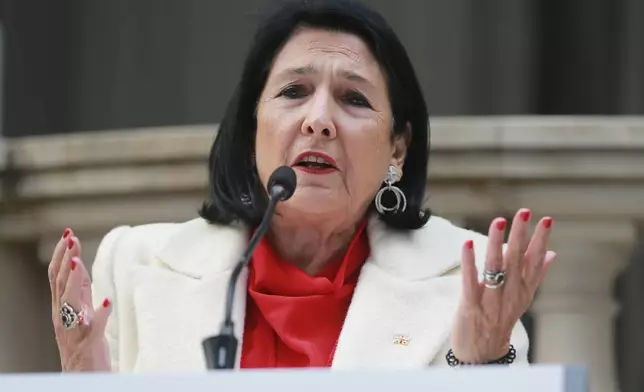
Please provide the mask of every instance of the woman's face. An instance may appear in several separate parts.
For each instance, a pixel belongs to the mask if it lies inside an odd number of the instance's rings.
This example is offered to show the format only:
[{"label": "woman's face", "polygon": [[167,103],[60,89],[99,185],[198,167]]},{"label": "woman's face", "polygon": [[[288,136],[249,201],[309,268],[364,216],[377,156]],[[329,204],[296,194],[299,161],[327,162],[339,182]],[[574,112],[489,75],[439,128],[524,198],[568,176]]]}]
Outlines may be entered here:
[{"label": "woman's face", "polygon": [[258,104],[256,143],[256,165],[262,183],[266,185],[271,173],[280,166],[287,165],[294,169],[297,177],[297,188],[291,199],[279,206],[281,213],[293,212],[304,218],[318,216],[324,219],[356,219],[365,212],[386,176],[389,164],[401,170],[406,150],[406,140],[391,140],[393,121],[385,78],[377,62],[363,41],[354,35],[318,29],[299,29],[277,55]]}]

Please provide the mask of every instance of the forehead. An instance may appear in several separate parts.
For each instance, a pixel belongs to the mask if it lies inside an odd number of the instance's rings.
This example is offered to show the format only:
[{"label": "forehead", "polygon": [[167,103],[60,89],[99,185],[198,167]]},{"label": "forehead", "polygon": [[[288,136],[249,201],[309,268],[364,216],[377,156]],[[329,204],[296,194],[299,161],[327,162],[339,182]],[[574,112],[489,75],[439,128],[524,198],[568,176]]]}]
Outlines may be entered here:
[{"label": "forehead", "polygon": [[278,75],[287,69],[306,69],[318,71],[320,69],[331,67],[340,72],[353,71],[358,72],[366,78],[370,79],[374,82],[382,77],[380,66],[363,40],[355,35],[347,33],[313,28],[299,28],[294,33],[277,55],[271,71],[271,75]]}]

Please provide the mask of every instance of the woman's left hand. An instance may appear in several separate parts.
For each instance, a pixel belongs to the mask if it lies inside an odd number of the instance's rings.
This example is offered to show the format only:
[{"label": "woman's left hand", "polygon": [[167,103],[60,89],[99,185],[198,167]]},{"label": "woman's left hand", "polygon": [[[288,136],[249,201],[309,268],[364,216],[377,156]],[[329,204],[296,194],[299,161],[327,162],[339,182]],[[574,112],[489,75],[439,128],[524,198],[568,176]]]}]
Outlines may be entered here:
[{"label": "woman's left hand", "polygon": [[463,293],[451,335],[451,345],[454,356],[462,363],[479,364],[500,359],[508,353],[513,328],[531,304],[536,291],[541,283],[550,264],[554,261],[556,254],[547,250],[552,224],[552,218],[547,217],[540,220],[531,239],[529,238],[530,210],[520,209],[514,217],[505,254],[503,250],[506,221],[502,218],[494,219],[490,225],[484,275],[488,273],[504,273],[503,282],[499,284],[491,279],[479,281],[472,241],[468,241],[463,245],[462,258]]}]

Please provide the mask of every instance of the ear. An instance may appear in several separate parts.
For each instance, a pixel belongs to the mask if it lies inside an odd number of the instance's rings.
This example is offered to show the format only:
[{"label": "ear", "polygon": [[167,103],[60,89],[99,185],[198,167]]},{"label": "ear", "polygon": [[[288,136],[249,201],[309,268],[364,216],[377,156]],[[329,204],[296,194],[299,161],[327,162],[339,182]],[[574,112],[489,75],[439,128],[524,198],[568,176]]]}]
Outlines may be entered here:
[{"label": "ear", "polygon": [[392,155],[391,159],[390,164],[394,166],[401,172],[406,158],[408,147],[411,141],[412,135],[411,124],[407,123],[405,131],[400,135],[396,135],[393,141],[392,150]]}]

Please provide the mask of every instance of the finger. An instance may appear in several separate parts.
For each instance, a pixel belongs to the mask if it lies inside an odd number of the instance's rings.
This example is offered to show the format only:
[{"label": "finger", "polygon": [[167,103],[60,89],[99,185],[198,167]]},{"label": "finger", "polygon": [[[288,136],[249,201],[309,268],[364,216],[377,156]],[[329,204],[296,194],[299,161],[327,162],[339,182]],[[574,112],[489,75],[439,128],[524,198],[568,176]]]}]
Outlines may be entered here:
[{"label": "finger", "polygon": [[516,270],[522,268],[526,251],[529,243],[529,223],[531,216],[531,212],[529,209],[521,208],[515,215],[508,238],[508,243],[505,258],[505,268],[508,270]]},{"label": "finger", "polygon": [[90,332],[96,336],[104,336],[107,324],[108,319],[111,313],[113,308],[112,303],[110,299],[106,298],[97,309],[95,309],[91,322],[92,324],[92,332]]},{"label": "finger", "polygon": [[467,304],[475,305],[480,299],[480,287],[478,279],[478,274],[475,262],[475,256],[473,248],[473,240],[467,240],[462,248],[462,275],[463,297]]},{"label": "finger", "polygon": [[492,272],[498,272],[503,270],[503,249],[505,230],[507,222],[504,218],[495,218],[492,222],[489,228],[488,237],[488,243],[486,253],[485,266],[485,270]]},{"label": "finger", "polygon": [[50,261],[48,269],[48,276],[50,285],[50,289],[52,297],[52,303],[57,303],[60,296],[58,295],[56,287],[56,280],[65,251],[67,247],[67,241],[68,237],[72,234],[72,230],[68,228],[64,232],[61,238],[56,245],[53,252],[51,261]]},{"label": "finger", "polygon": [[537,225],[536,229],[525,254],[526,256],[526,266],[524,272],[524,277],[527,282],[532,282],[540,275],[543,268],[552,229],[553,219],[549,217],[546,217],[541,219]]},{"label": "finger", "polygon": [[63,256],[56,280],[56,293],[59,299],[62,295],[66,286],[68,277],[71,269],[71,261],[72,257],[78,257],[80,254],[80,243],[77,237],[73,236],[69,236],[67,242],[67,244],[64,256]]},{"label": "finger", "polygon": [[92,292],[91,279],[89,272],[83,261],[79,258],[78,260],[77,269],[78,274],[81,276],[80,291],[80,298],[83,304],[86,304],[88,308],[92,313],[94,304]]},{"label": "finger", "polygon": [[87,273],[82,261],[79,257],[72,257],[70,264],[70,273],[66,283],[65,289],[61,297],[61,302],[67,302],[75,309],[82,309],[87,313],[86,316],[91,317],[93,310],[93,306],[92,301],[88,302],[84,293],[85,287],[84,283],[88,278],[85,273]]},{"label": "finger", "polygon": [[554,251],[547,251],[543,263],[543,267],[540,269],[539,274],[533,277],[533,281],[529,282],[530,286],[532,287],[535,292],[545,277],[546,274],[553,262],[555,262],[557,255]]}]

